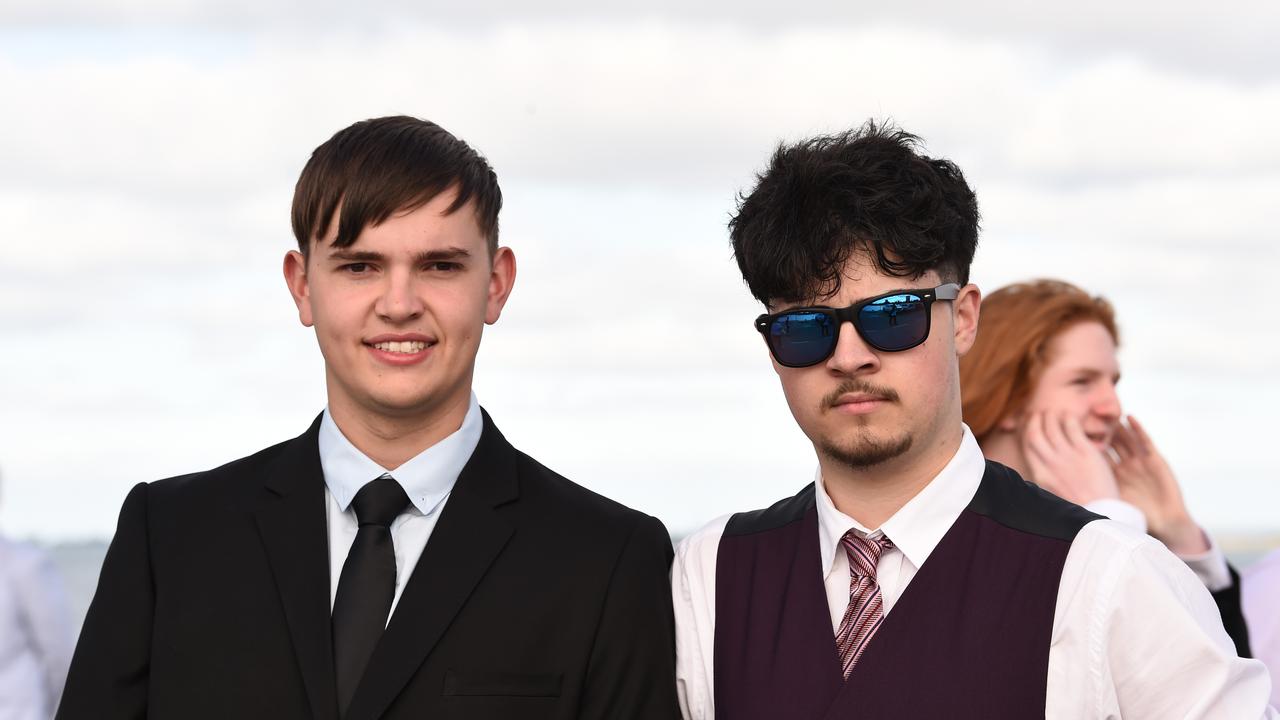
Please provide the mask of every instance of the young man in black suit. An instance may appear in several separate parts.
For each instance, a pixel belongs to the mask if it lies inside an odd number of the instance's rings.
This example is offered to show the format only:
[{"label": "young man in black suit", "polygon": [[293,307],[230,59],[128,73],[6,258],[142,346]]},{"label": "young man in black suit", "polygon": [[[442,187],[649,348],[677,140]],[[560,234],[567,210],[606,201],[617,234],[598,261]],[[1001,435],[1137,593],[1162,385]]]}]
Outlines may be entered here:
[{"label": "young man in black suit", "polygon": [[357,122],[317,148],[297,184],[292,216],[299,247],[285,258],[284,273],[303,324],[314,328],[326,366],[328,406],[303,435],[213,470],[137,486],[128,496],[79,642],[58,719],[111,718],[392,720],[398,718],[678,718],[674,693],[674,633],[667,576],[672,550],[661,522],[600,497],[562,478],[508,444],[470,390],[483,325],[497,322],[517,274],[512,250],[497,245],[500,188],[485,159],[434,123],[403,116]]}]

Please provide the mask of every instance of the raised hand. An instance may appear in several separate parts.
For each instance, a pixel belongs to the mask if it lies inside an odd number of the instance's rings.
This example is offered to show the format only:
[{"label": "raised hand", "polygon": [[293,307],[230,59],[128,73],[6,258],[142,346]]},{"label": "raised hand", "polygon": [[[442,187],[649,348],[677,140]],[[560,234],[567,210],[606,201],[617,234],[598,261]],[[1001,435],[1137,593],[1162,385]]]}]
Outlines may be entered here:
[{"label": "raised hand", "polygon": [[1116,430],[1111,443],[1117,459],[1112,466],[1121,498],[1142,510],[1147,519],[1149,533],[1175,553],[1183,556],[1200,554],[1209,551],[1209,544],[1202,531],[1190,516],[1177,481],[1171,469],[1141,424],[1131,414]]},{"label": "raised hand", "polygon": [[1078,419],[1072,416],[1036,412],[1028,417],[1021,436],[1023,453],[1028,463],[1033,482],[1060,497],[1082,506],[1099,499],[1121,497],[1112,468],[1112,464],[1103,453],[1094,446],[1084,432]]}]

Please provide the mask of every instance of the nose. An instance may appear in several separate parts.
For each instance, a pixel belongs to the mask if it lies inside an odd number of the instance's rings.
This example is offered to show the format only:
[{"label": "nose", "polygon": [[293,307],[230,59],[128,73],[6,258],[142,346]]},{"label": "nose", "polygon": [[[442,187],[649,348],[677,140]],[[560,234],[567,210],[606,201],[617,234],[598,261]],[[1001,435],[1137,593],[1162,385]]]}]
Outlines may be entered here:
[{"label": "nose", "polygon": [[423,314],[425,306],[418,291],[417,282],[412,272],[404,268],[394,268],[386,276],[382,290],[375,304],[375,311],[380,318],[391,323],[400,323],[415,319]]},{"label": "nose", "polygon": [[1095,415],[1103,419],[1114,422],[1119,420],[1122,410],[1115,384],[1107,382],[1102,384],[1093,400],[1092,411]]},{"label": "nose", "polygon": [[851,376],[873,372],[879,369],[880,360],[876,352],[867,345],[859,335],[851,322],[840,323],[835,350],[825,363],[828,370],[835,374]]}]

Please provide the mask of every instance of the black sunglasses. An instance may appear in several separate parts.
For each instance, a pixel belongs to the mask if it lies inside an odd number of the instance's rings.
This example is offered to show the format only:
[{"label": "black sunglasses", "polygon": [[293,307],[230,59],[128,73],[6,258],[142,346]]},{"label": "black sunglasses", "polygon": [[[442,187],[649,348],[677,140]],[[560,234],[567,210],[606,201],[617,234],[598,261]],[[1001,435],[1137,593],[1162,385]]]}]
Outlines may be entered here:
[{"label": "black sunglasses", "polygon": [[958,296],[960,284],[946,283],[931,289],[897,290],[867,299],[845,308],[816,307],[793,308],[778,313],[761,315],[755,321],[756,329],[762,333],[771,352],[779,364],[789,367],[808,367],[824,361],[833,354],[838,340],[840,324],[851,321],[857,332],[868,345],[880,351],[891,352],[905,351],[924,342],[929,335],[931,324],[931,305],[935,300],[952,301]]}]

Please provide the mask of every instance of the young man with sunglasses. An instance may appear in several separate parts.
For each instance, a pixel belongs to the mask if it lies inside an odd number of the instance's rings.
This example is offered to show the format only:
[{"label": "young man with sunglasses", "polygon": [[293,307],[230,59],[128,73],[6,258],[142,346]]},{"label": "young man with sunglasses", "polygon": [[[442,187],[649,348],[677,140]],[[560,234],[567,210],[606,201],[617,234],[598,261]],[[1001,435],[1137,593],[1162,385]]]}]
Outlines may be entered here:
[{"label": "young man with sunglasses", "polygon": [[188,720],[388,720],[422,718],[602,720],[675,718],[673,631],[668,579],[671,542],[661,522],[578,487],[512,447],[478,403],[471,386],[484,325],[497,322],[515,281],[515,255],[497,242],[501,192],[490,164],[472,148],[434,123],[406,116],[355,122],[316,149],[298,181],[292,209],[298,249],[287,253],[283,271],[303,325],[313,327],[324,359],[328,406],[300,436],[216,469],[135,487],[126,500],[74,658],[58,720],[137,718]]},{"label": "young man with sunglasses", "polygon": [[769,508],[722,518],[680,543],[672,573],[677,629],[677,681],[683,714],[691,720],[729,720],[944,717],[961,720],[1000,718],[1276,718],[1266,706],[1269,683],[1260,662],[1237,659],[1208,593],[1189,569],[1155,540],[1028,485],[1007,468],[987,461],[961,418],[958,360],[972,345],[978,329],[980,294],[968,277],[978,235],[977,201],[956,165],[920,155],[918,137],[870,122],[859,130],[780,147],[729,225],[736,257],[750,290],[769,310],[757,320],[792,414],[815,448],[819,467],[813,483]]}]

